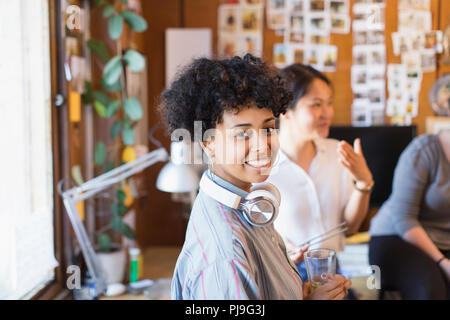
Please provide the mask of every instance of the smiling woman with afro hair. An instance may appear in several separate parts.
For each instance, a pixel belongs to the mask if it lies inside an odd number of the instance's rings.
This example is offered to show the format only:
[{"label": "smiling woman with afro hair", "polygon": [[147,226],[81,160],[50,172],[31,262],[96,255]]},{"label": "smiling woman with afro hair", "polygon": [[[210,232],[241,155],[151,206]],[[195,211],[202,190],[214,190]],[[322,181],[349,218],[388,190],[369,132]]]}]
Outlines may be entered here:
[{"label": "smiling woman with afro hair", "polygon": [[[183,248],[178,258],[171,285],[172,299],[304,299],[302,281],[294,265],[286,254],[284,242],[275,230],[272,223],[276,216],[277,209],[270,211],[265,221],[255,221],[263,214],[246,210],[243,203],[263,190],[272,194],[272,204],[279,204],[278,190],[271,185],[263,183],[267,178],[279,149],[274,119],[285,112],[292,98],[275,71],[260,59],[248,54],[244,58],[236,57],[224,60],[197,59],[181,71],[168,89],[163,92],[160,108],[171,133],[180,128],[190,132],[192,142],[197,139],[210,161],[210,168],[203,174],[198,195],[192,208]],[[195,121],[201,121],[202,132],[194,134]],[[208,129],[214,132],[209,138],[202,138]],[[330,284],[333,288],[343,284],[336,282]],[[227,199],[235,199],[232,205]]]}]

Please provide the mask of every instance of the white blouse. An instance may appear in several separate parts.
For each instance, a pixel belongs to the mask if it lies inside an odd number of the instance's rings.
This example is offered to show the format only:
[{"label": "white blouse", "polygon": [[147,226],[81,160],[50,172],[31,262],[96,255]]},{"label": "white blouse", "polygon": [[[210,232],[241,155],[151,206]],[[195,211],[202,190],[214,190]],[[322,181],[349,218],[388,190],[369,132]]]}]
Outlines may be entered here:
[{"label": "white blouse", "polygon": [[[279,157],[267,181],[273,184],[280,190],[281,200],[279,214],[274,223],[276,229],[282,237],[298,245],[315,236],[331,229],[344,221],[344,211],[354,188],[351,173],[340,163],[337,149],[339,141],[332,139],[316,139],[314,142],[316,146],[317,152],[307,173],[298,165],[290,160],[282,150],[279,151]],[[344,250],[345,233],[312,246],[310,248],[328,248],[340,251]]]}]

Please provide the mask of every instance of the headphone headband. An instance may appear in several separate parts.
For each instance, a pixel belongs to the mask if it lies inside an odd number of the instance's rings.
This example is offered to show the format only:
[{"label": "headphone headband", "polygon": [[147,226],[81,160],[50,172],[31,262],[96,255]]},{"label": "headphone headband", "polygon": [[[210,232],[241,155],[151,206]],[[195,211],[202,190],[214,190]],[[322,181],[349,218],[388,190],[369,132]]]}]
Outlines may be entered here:
[{"label": "headphone headband", "polygon": [[209,196],[214,199],[224,204],[229,207],[237,210],[242,199],[241,197],[212,181],[205,173],[201,179],[199,184],[201,189]]}]

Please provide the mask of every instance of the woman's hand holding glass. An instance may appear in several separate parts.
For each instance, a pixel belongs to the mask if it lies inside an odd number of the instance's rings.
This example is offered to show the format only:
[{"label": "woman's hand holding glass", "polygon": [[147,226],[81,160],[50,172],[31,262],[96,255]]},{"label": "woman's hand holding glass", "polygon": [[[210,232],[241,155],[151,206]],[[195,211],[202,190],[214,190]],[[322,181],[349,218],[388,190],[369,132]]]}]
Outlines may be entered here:
[{"label": "woman's hand holding glass", "polygon": [[303,286],[303,295],[305,300],[343,300],[346,295],[348,294],[348,290],[351,286],[351,280],[347,280],[343,275],[337,275],[333,276],[329,276],[326,283],[317,287],[313,291],[310,281],[305,282]]}]

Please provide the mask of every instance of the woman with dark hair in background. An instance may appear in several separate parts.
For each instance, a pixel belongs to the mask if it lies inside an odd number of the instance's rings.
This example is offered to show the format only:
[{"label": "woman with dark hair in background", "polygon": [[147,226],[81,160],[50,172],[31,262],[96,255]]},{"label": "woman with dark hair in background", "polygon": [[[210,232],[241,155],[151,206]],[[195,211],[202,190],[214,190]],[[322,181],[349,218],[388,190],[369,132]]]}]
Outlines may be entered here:
[{"label": "woman with dark hair in background", "polygon": [[[267,181],[275,185],[279,190],[283,200],[280,207],[280,213],[274,226],[284,239],[289,251],[294,252],[291,256],[304,280],[307,276],[303,256],[308,247],[299,248],[298,246],[313,237],[329,230],[346,221],[347,229],[347,236],[357,232],[368,211],[371,189],[374,183],[372,176],[362,152],[360,139],[356,139],[353,147],[346,142],[342,142],[332,139],[327,139],[332,119],[334,115],[332,85],[327,77],[310,66],[295,64],[280,71],[280,76],[286,80],[288,90],[294,94],[294,99],[289,105],[287,112],[280,116],[280,145],[279,160]],[[343,251],[345,234],[341,234],[313,246]]]}]

